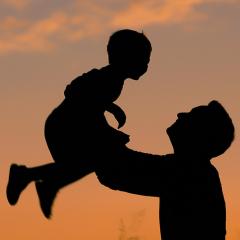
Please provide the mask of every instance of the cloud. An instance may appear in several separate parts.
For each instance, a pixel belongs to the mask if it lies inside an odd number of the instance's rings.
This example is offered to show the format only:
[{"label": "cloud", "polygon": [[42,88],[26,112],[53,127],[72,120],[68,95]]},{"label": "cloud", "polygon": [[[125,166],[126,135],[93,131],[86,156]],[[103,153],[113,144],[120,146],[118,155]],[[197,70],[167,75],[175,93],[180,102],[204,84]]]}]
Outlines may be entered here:
[{"label": "cloud", "polygon": [[116,27],[143,27],[148,25],[159,24],[163,25],[166,24],[174,24],[183,23],[189,21],[202,20],[208,18],[205,14],[197,11],[195,7],[205,4],[219,4],[223,3],[228,4],[240,3],[240,0],[176,0],[167,0],[163,1],[155,0],[141,0],[131,2],[128,7],[124,10],[117,13],[114,17],[112,21],[112,25]]},{"label": "cloud", "polygon": [[[21,10],[24,14],[13,16],[6,16],[0,19],[0,54],[6,54],[10,52],[21,52],[48,51],[62,45],[77,42],[83,38],[94,36],[105,31],[112,31],[118,28],[143,28],[150,25],[183,24],[186,22],[197,21],[208,18],[205,14],[199,11],[198,6],[205,4],[239,4],[240,0],[154,0],[122,1],[121,6],[117,7],[108,1],[103,2],[86,0],[70,0],[62,6],[56,2],[52,5],[51,11],[39,16],[41,9],[26,8],[31,2],[31,0],[2,0],[4,4],[11,6],[17,11]],[[37,19],[30,18],[36,10]]]},{"label": "cloud", "polygon": [[[127,8],[121,12],[116,15],[113,20],[112,24],[117,27],[124,26],[136,27],[143,26],[160,23],[161,24],[179,22],[186,18],[191,11],[192,3],[189,3],[189,1],[165,1],[164,3],[161,1],[150,0],[146,1],[134,2]],[[201,0],[195,0],[199,2]]]},{"label": "cloud", "polygon": [[29,4],[31,0],[2,0],[2,4],[4,4],[10,7],[17,9],[19,9],[19,10],[24,8]]},{"label": "cloud", "polygon": [[0,29],[6,29],[5,34],[0,35],[0,53],[17,52],[27,52],[38,51],[45,52],[55,48],[62,44],[66,42],[74,42],[78,41],[84,37],[88,36],[93,35],[102,30],[103,25],[98,22],[97,19],[93,19],[87,16],[83,15],[77,16],[72,16],[64,12],[56,12],[47,18],[41,19],[37,21],[30,23],[24,20],[20,21],[13,17],[6,17],[0,24]]},{"label": "cloud", "polygon": [[9,16],[5,18],[0,22],[0,30],[3,31],[7,31],[11,30],[9,31],[24,29],[26,26],[27,28],[28,23],[27,21],[21,20],[18,19],[12,16]]},{"label": "cloud", "polygon": [[[22,52],[29,51],[44,51],[48,50],[54,46],[51,44],[50,37],[55,34],[59,31],[61,25],[65,26],[64,25],[66,20],[64,16],[60,14],[56,13],[47,19],[40,20],[30,24],[23,29],[17,29],[20,31],[11,31],[13,29],[9,29],[10,31],[6,32],[4,36],[0,39],[0,52],[5,53],[3,52],[16,51]],[[2,22],[6,25],[11,25],[11,22],[13,26],[17,27],[17,20],[13,18],[10,22],[8,19],[12,19],[9,17]]]}]

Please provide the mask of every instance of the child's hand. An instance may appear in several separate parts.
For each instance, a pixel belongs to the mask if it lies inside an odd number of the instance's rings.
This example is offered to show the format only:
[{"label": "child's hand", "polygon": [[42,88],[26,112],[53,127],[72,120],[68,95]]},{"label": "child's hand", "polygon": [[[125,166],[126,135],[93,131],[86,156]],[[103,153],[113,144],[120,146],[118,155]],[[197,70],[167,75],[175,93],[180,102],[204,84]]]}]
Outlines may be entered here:
[{"label": "child's hand", "polygon": [[126,116],[124,112],[124,110],[123,112],[121,108],[121,111],[116,114],[115,117],[118,122],[118,129],[120,129],[123,125],[124,127],[124,125],[126,122]]},{"label": "child's hand", "polygon": [[117,105],[113,103],[111,105],[110,104],[106,110],[113,114],[115,118],[118,122],[118,129],[122,127],[122,125],[123,127],[126,121],[126,116],[123,110]]}]

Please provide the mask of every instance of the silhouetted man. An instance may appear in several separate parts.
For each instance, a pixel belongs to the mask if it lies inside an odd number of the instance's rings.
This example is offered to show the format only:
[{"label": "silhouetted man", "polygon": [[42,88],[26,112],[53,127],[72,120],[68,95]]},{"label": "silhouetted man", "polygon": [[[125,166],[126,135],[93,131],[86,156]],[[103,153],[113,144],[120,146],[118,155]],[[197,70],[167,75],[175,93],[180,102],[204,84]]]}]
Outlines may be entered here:
[{"label": "silhouetted man", "polygon": [[211,164],[210,160],[224,153],[230,146],[234,138],[234,126],[228,114],[220,103],[213,101],[206,106],[201,106],[194,108],[189,113],[179,113],[177,121],[168,128],[167,132],[174,150],[174,154],[162,156],[140,153],[124,147],[119,152],[118,159],[106,161],[107,158],[97,164],[96,173],[101,183],[113,189],[143,195],[160,197],[160,225],[162,240],[224,240],[226,232],[226,217],[225,202],[218,173],[215,167]]}]

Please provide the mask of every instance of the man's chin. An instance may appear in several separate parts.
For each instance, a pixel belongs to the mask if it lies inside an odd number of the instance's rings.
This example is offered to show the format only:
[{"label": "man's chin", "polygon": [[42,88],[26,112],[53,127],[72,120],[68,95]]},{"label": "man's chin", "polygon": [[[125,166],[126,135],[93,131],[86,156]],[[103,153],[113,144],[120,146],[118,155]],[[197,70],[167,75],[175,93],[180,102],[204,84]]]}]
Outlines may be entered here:
[{"label": "man's chin", "polygon": [[171,142],[173,143],[175,138],[176,138],[176,133],[174,127],[174,125],[172,125],[166,129],[166,132]]},{"label": "man's chin", "polygon": [[169,126],[166,130],[166,133],[169,135],[170,128]]},{"label": "man's chin", "polygon": [[172,126],[174,125],[172,125],[166,129],[166,133],[168,134],[169,138],[170,136],[173,132],[173,127]]},{"label": "man's chin", "polygon": [[140,75],[134,75],[130,77],[132,78],[130,79],[136,80],[134,81],[140,80],[138,79],[142,76]]}]

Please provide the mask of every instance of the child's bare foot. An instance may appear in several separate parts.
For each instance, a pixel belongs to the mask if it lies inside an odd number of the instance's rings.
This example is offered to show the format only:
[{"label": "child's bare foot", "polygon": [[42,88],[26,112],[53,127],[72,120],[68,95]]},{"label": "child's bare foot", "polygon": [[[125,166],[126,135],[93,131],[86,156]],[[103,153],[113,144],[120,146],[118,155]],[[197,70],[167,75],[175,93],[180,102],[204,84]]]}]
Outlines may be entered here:
[{"label": "child's bare foot", "polygon": [[22,191],[25,189],[29,182],[29,180],[26,173],[27,169],[25,166],[20,166],[16,164],[12,164],[10,168],[9,177],[7,188],[6,192],[8,201],[10,205],[15,205],[17,202]]},{"label": "child's bare foot", "polygon": [[56,197],[58,190],[59,189],[50,184],[46,181],[38,181],[34,183],[37,191],[38,196],[41,209],[43,213],[46,218],[50,219],[52,214],[52,209],[53,203]]}]

